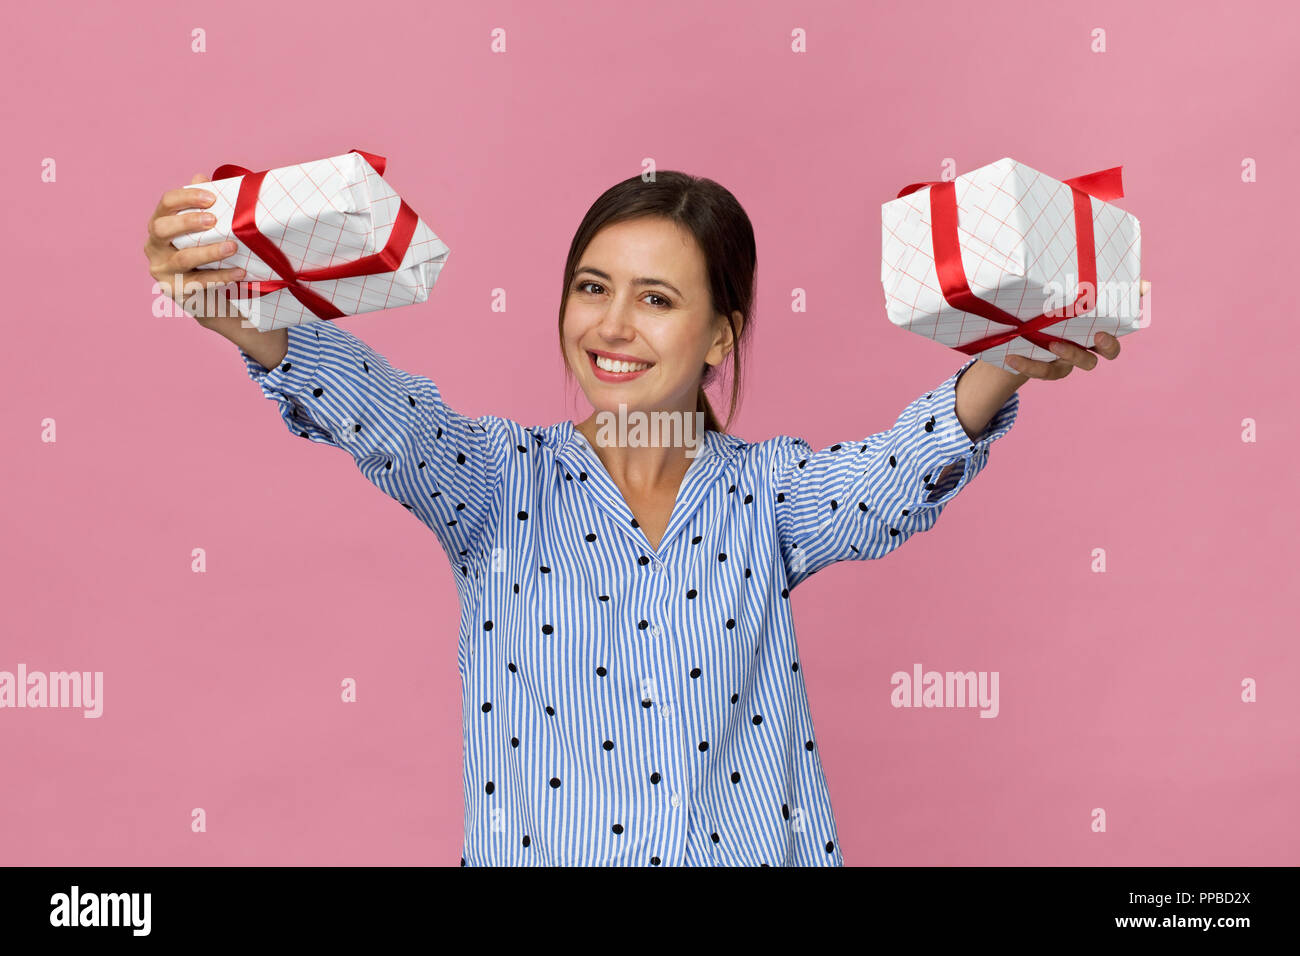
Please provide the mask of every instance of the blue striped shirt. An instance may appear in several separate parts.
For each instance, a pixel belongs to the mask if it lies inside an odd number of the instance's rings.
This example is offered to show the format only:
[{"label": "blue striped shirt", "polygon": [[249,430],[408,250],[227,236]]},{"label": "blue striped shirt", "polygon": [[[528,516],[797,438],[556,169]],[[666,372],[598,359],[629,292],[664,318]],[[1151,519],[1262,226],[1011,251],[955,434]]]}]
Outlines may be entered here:
[{"label": "blue striped shirt", "polygon": [[433,531],[450,561],[461,610],[457,659],[462,688],[464,819],[462,865],[843,865],[799,659],[789,597],[791,589],[833,561],[881,558],[936,522],[944,507],[986,464],[989,445],[1012,428],[1020,401],[1015,393],[972,443],[955,415],[955,381],[972,362],[906,407],[890,430],[815,451],[802,439],[784,435],[754,443],[710,430],[690,464],[658,550],[652,548],[595,452],[571,422],[529,427],[497,416],[467,417],[447,406],[433,380],[401,371],[337,323],[321,322],[288,329],[288,352],[280,365],[269,372],[241,350],[248,372],[294,434],[348,451],[364,477]]}]

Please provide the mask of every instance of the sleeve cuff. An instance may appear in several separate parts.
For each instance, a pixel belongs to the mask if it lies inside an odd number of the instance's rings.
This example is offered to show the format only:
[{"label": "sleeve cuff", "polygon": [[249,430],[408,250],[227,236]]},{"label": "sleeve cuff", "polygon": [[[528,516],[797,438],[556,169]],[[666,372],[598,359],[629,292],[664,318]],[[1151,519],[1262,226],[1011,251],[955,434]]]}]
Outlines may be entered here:
[{"label": "sleeve cuff", "polygon": [[[288,346],[284,359],[273,369],[268,370],[240,348],[239,351],[251,379],[259,385],[264,396],[277,402],[282,419],[291,432],[314,441],[330,444],[337,444],[332,434],[310,418],[293,396],[305,389],[315,374],[320,358],[320,330],[315,326],[327,323],[310,323],[287,328]],[[331,334],[331,329],[326,329],[326,335]]]},{"label": "sleeve cuff", "polygon": [[962,374],[979,359],[972,359],[921,400],[919,416],[927,428],[935,432],[939,440],[923,444],[924,452],[920,460],[922,495],[912,504],[911,508],[931,508],[944,504],[962,490],[986,466],[990,445],[1010,431],[1018,417],[1019,393],[1014,393],[990,420],[982,433],[973,440],[967,435],[956,414],[956,385]]}]

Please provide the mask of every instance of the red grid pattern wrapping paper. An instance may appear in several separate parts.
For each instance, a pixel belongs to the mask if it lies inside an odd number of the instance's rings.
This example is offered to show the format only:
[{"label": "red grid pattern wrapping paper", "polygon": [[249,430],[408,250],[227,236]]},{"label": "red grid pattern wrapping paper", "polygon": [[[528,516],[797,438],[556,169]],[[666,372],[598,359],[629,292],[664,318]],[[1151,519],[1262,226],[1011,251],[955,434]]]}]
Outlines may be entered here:
[{"label": "red grid pattern wrapping paper", "polygon": [[[234,299],[237,309],[260,331],[303,325],[335,316],[331,312],[351,315],[425,302],[449,254],[449,248],[402,200],[382,176],[383,158],[355,151],[331,158],[270,170],[263,175],[257,192],[254,219],[257,232],[278,250],[295,274],[342,266],[384,251],[392,238],[401,259],[397,268],[371,274],[297,282],[300,289],[309,290],[308,301],[325,300],[315,311],[287,288]],[[244,283],[275,283],[286,278],[236,235],[236,210],[244,175],[223,177],[196,187],[215,194],[217,200],[205,210],[218,217],[211,229],[184,234],[171,241],[177,249],[234,239],[238,244],[234,254],[199,269],[245,268]],[[415,221],[402,252],[404,216]],[[220,167],[218,174],[239,167]],[[381,164],[378,171],[367,157]]]},{"label": "red grid pattern wrapping paper", "polygon": [[[1093,350],[1096,331],[1120,337],[1141,327],[1139,292],[1140,272],[1140,224],[1134,216],[1090,192],[1113,195],[1095,184],[1111,176],[1118,196],[1119,168],[1062,182],[1007,157],[957,177],[951,185],[956,199],[956,240],[966,285],[975,297],[1023,323],[1045,315],[1061,317],[1041,324],[1026,336],[1012,326],[954,306],[944,290],[935,246],[944,254],[943,236],[936,242],[931,202],[937,183],[882,204],[882,278],[888,315],[892,323],[1011,371],[1004,359],[1013,354],[1048,362],[1059,358],[1045,346],[1058,337]],[[1076,226],[1076,198],[1083,215],[1090,208],[1096,279],[1086,284],[1089,257],[1085,255],[1082,278]],[[986,338],[1003,339],[989,347],[971,348]]]}]

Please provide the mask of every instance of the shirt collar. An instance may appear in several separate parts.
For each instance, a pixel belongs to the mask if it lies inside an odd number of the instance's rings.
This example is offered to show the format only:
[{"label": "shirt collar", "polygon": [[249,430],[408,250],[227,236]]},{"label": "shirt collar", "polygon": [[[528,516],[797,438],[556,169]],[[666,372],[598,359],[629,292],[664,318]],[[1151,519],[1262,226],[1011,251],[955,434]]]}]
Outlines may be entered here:
[{"label": "shirt collar", "polygon": [[[650,547],[620,491],[609,476],[595,451],[570,421],[564,421],[548,429],[555,445],[555,460],[576,483],[586,478],[584,491],[602,508],[624,535],[628,535],[637,547],[649,551]],[[713,488],[717,479],[728,471],[739,450],[746,444],[742,439],[706,429],[702,447],[689,466],[682,480],[670,519],[655,553],[663,554],[695,517],[698,510]]]}]

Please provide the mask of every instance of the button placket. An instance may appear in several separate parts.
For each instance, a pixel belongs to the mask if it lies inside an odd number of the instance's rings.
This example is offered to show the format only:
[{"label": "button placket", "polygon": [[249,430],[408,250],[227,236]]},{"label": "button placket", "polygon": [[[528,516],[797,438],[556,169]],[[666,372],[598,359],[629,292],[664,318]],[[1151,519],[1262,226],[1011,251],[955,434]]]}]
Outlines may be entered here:
[{"label": "button placket", "polygon": [[341,442],[353,442],[355,438],[356,427],[357,423],[350,417],[344,417],[340,423],[340,433],[338,437]]},{"label": "button placket", "polygon": [[[672,581],[675,577],[665,560],[642,548],[649,561],[649,577],[642,578],[638,594],[644,602],[648,623],[640,646],[649,656],[660,679],[655,702],[658,728],[656,753],[664,771],[664,783],[675,783],[674,788],[658,796],[667,801],[666,813],[686,805],[682,782],[691,779],[695,744],[689,741],[689,712],[677,708],[674,698],[680,683],[677,676],[682,666],[681,653],[672,625],[672,614],[678,596],[672,593]],[[682,821],[684,817],[673,815],[672,820]],[[685,839],[684,830],[678,837]]]}]

